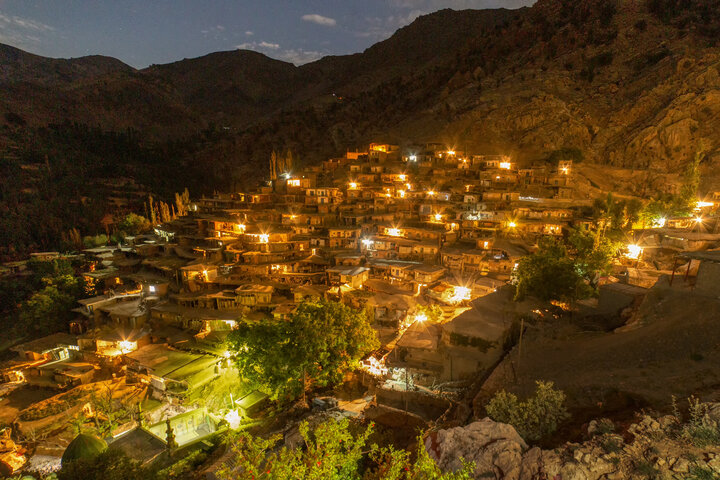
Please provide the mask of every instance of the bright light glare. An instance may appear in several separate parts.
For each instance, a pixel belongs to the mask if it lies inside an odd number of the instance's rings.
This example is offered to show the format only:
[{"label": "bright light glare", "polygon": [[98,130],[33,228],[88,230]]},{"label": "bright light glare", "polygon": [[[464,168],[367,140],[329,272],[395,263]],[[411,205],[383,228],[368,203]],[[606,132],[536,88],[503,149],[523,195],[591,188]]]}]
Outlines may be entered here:
[{"label": "bright light glare", "polygon": [[397,237],[401,236],[401,233],[399,229],[397,228],[391,228],[387,230],[388,235],[390,236]]},{"label": "bright light glare", "polygon": [[259,234],[259,239],[260,243],[269,243],[269,234],[261,234],[260,236]]},{"label": "bright light glare", "polygon": [[660,217],[660,218],[653,220],[650,226],[652,228],[662,228],[666,225],[667,219],[664,217]]},{"label": "bright light glare", "polygon": [[515,228],[517,227],[517,223],[513,221],[509,221],[511,222],[508,222],[508,227],[511,228]]},{"label": "bright light glare", "polygon": [[455,155],[456,152],[453,150],[449,150],[446,152],[450,155]]},{"label": "bright light glare", "polygon": [[464,300],[470,300],[471,296],[471,289],[467,287],[459,286],[454,286],[454,291],[453,296],[449,299],[453,302],[458,303]]},{"label": "bright light glare", "polygon": [[697,202],[696,203],[696,209],[706,208],[708,207],[712,207],[714,206],[714,202],[699,201]]},{"label": "bright light glare", "polygon": [[423,322],[427,321],[427,315],[423,313],[419,313],[415,315],[415,321],[422,323]]},{"label": "bright light glare", "polygon": [[500,162],[499,167],[501,169],[511,170],[511,163],[509,162]]},{"label": "bright light glare", "polygon": [[703,222],[703,218],[699,216],[695,218],[695,222],[699,224]]},{"label": "bright light glare", "polygon": [[123,353],[128,353],[134,351],[136,348],[136,344],[135,342],[123,340],[123,341],[118,342],[118,346],[119,350]]},{"label": "bright light glare", "polygon": [[627,258],[634,259],[638,259],[642,253],[644,248],[640,246],[635,244],[631,244],[627,246],[628,253],[626,255]]},{"label": "bright light glare", "polygon": [[376,376],[384,376],[388,374],[388,369],[381,361],[377,359],[373,356],[369,357],[369,358],[362,362],[361,367],[362,368],[369,373]]},{"label": "bright light glare", "polygon": [[349,188],[352,189],[356,189],[358,185],[356,182],[350,182],[349,184]]},{"label": "bright light glare", "polygon": [[432,191],[428,191],[427,194],[430,196],[434,196],[435,194],[435,192],[431,190]]},{"label": "bright light glare", "polygon": [[241,417],[239,414],[237,409],[231,410],[225,414],[224,418],[228,423],[229,427],[233,429],[237,429],[240,425],[241,421]]},{"label": "bright light glare", "polygon": [[362,243],[366,248],[368,248],[374,244],[374,241],[369,239],[364,239],[363,238]]}]

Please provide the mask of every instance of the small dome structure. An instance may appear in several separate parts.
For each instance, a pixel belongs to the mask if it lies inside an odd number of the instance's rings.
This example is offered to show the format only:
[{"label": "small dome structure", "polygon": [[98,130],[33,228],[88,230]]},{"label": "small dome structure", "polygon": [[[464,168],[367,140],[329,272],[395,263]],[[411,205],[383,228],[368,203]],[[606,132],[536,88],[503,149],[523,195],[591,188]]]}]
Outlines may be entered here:
[{"label": "small dome structure", "polygon": [[80,433],[68,446],[62,456],[62,464],[80,459],[92,458],[98,455],[107,449],[108,447],[107,443],[103,440],[92,435]]}]

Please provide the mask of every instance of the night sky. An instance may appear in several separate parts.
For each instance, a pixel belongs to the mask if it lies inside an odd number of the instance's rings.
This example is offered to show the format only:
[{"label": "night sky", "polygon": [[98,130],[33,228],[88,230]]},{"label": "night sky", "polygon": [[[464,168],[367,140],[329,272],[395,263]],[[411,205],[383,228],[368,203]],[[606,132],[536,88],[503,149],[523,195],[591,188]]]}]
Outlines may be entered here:
[{"label": "night sky", "polygon": [[330,54],[345,54],[359,52],[379,41],[387,38],[397,29],[412,22],[418,16],[444,8],[518,8],[535,2],[531,0],[308,0],[301,1],[255,0],[0,0],[0,42],[43,56],[68,58],[94,54],[113,56],[136,68],[200,56],[211,52],[240,48],[256,50],[274,58],[298,64],[306,63]]}]

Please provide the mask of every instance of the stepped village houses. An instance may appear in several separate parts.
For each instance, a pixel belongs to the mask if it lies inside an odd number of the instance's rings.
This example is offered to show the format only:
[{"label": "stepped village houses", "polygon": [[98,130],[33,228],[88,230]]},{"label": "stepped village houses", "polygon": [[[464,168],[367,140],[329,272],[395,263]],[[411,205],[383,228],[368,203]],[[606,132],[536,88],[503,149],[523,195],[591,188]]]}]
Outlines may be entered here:
[{"label": "stepped village houses", "polygon": [[[364,363],[367,373],[384,378],[392,389],[457,382],[492,367],[500,358],[512,324],[508,304],[520,311],[533,311],[532,301],[508,303],[514,267],[542,235],[560,236],[570,228],[590,222],[581,212],[593,201],[575,190],[573,164],[569,161],[518,166],[510,156],[475,154],[436,144],[401,149],[396,145],[372,144],[364,151],[351,152],[318,165],[273,172],[273,179],[254,190],[197,199],[190,206],[188,214],[121,245],[90,249],[80,253],[93,261],[95,267],[84,275],[98,285],[102,295],[80,301],[67,331],[16,346],[17,359],[3,365],[3,380],[62,390],[94,382],[107,371],[147,387],[157,403],[172,406],[175,437],[189,444],[216,430],[224,418],[197,406],[195,392],[231,368],[223,341],[238,322],[285,321],[304,299],[331,298],[368,311],[383,347]],[[601,292],[598,309],[621,309],[643,295],[646,287],[630,273],[619,283],[612,277]],[[253,418],[266,402],[261,392],[250,392],[243,398],[230,399],[225,419]],[[145,426],[128,427],[115,435],[146,435],[157,444],[164,436],[166,422],[148,411]],[[22,261],[4,266],[3,275],[22,274]],[[441,317],[430,322],[426,314],[432,305]],[[694,261],[715,265],[703,257]]]}]

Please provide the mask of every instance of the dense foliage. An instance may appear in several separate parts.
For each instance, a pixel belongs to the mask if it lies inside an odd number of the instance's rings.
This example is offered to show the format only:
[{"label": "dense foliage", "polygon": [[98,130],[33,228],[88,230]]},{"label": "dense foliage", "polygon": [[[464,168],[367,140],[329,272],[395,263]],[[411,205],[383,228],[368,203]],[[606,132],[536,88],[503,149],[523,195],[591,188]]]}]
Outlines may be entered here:
[{"label": "dense foliage", "polygon": [[442,473],[431,458],[420,440],[415,461],[411,461],[410,452],[389,447],[382,448],[368,441],[374,429],[372,425],[365,429],[359,428],[353,434],[349,421],[345,419],[338,422],[332,420],[320,425],[312,433],[306,422],[300,425],[300,431],[304,444],[304,448],[290,449],[286,447],[275,448],[280,436],[265,439],[242,433],[232,442],[230,447],[234,455],[218,474],[220,479],[252,478],[256,480],[423,480],[460,480],[473,478],[474,465],[468,463],[456,473]]},{"label": "dense foliage", "polygon": [[562,391],[555,389],[553,383],[538,381],[534,395],[523,401],[519,400],[517,396],[504,390],[497,393],[486,406],[487,414],[495,421],[509,424],[513,426],[523,439],[530,442],[539,440],[555,432],[563,421],[570,417],[564,404],[566,396]]},{"label": "dense foliage", "polygon": [[[221,172],[191,160],[190,155],[215,135],[201,133],[180,141],[149,141],[134,130],[111,132],[78,124],[65,123],[39,128],[21,127],[0,131],[0,136],[7,136],[10,147],[0,151],[0,258],[16,259],[31,251],[56,250],[69,247],[68,242],[62,245],[61,238],[74,228],[81,236],[110,234],[102,223],[105,218],[132,212],[142,213],[147,192],[155,192],[160,199],[172,200],[174,192],[188,186],[193,192],[204,193],[212,184],[215,189],[226,185]],[[109,202],[111,196],[128,201],[120,210]],[[137,229],[137,222],[122,226]]]},{"label": "dense foliage", "polygon": [[573,259],[569,257],[567,248],[562,241],[551,237],[543,237],[539,243],[539,248],[536,252],[521,259],[515,272],[516,286],[516,298],[520,299],[528,295],[532,295],[542,300],[561,299],[569,299],[578,297],[578,290],[581,284],[581,278],[575,267]]},{"label": "dense foliage", "polygon": [[612,208],[603,212],[596,221],[593,229],[581,228],[571,230],[565,238],[542,237],[539,241],[537,251],[520,259],[514,275],[517,300],[531,295],[545,301],[550,300],[570,301],[595,294],[600,277],[609,273],[614,259],[622,248],[618,238],[623,230],[631,227],[632,221],[628,214],[627,208],[621,208],[619,217],[615,215],[617,204],[611,202]]},{"label": "dense foliage", "polygon": [[244,322],[228,336],[229,349],[234,352],[234,361],[242,377],[252,384],[278,398],[294,397],[300,394],[307,385],[314,384],[321,386],[338,383],[346,372],[352,369],[363,356],[379,346],[374,331],[370,326],[364,311],[353,309],[339,302],[329,301],[308,301],[299,305],[288,321],[251,323]]},{"label": "dense foliage", "polygon": [[[35,337],[67,329],[67,323],[73,316],[72,311],[78,299],[89,296],[94,293],[94,287],[77,275],[74,267],[68,259],[55,259],[50,261],[38,260],[30,260],[27,265],[31,275],[18,279],[5,279],[0,286],[3,297],[12,297],[16,304],[8,310],[9,318],[15,318],[14,333],[19,337]],[[19,284],[23,297],[4,290],[12,284]]]}]

